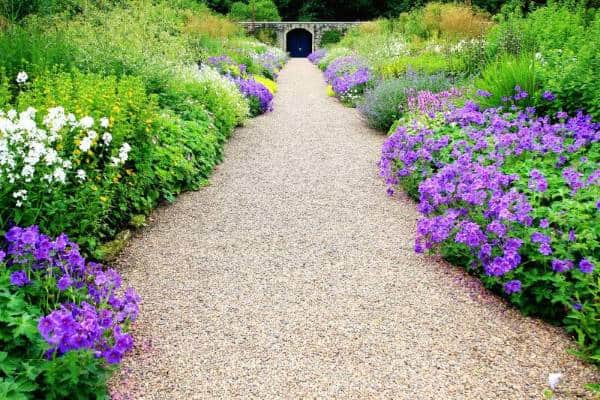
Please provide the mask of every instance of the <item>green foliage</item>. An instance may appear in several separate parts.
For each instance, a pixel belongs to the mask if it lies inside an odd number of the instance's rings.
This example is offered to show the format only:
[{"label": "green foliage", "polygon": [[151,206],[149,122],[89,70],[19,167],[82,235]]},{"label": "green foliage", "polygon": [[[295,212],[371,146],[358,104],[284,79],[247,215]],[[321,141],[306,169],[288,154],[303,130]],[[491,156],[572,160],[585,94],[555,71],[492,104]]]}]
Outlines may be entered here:
[{"label": "green foliage", "polygon": [[256,39],[263,43],[273,46],[277,45],[277,34],[275,30],[267,28],[263,28],[256,30],[253,34]]},{"label": "green foliage", "polygon": [[495,107],[507,103],[506,98],[510,98],[515,95],[515,88],[518,86],[530,95],[526,98],[517,102],[521,105],[534,105],[540,97],[540,93],[541,89],[536,62],[532,57],[522,56],[518,58],[508,56],[490,65],[482,71],[481,78],[475,82],[475,86],[492,94],[490,97],[480,99],[479,102],[485,107]]},{"label": "green foliage", "polygon": [[390,60],[381,65],[380,72],[384,78],[396,77],[400,76],[411,70],[431,74],[439,72],[451,72],[451,65],[448,58],[442,54],[431,52],[426,52],[415,56],[401,56]]},{"label": "green foliage", "polygon": [[26,71],[32,77],[50,70],[58,70],[70,68],[77,64],[74,56],[75,48],[60,30],[54,29],[43,29],[40,22],[32,21],[25,27],[18,25],[12,25],[5,31],[0,33],[0,68],[7,76],[14,77],[21,71]]},{"label": "green foliage", "polygon": [[229,15],[233,20],[244,21],[280,21],[281,19],[276,4],[271,0],[250,0],[246,3],[239,1],[232,4]]},{"label": "green foliage", "polygon": [[533,104],[555,111],[561,109],[572,112],[581,109],[588,111],[595,119],[600,119],[600,85],[596,77],[600,74],[600,13],[586,12],[582,7],[554,2],[546,7],[539,8],[525,17],[514,13],[508,15],[493,29],[488,38],[487,55],[488,59],[512,59],[506,54],[521,58],[532,58],[535,53],[537,79],[540,86],[556,95],[558,100],[549,106],[534,99]]},{"label": "green foliage", "polygon": [[95,357],[91,351],[71,351],[61,357],[54,357],[48,360],[43,355],[48,346],[37,331],[37,320],[51,310],[47,306],[49,302],[36,300],[48,291],[54,293],[56,284],[53,280],[37,282],[26,290],[14,290],[15,286],[9,285],[9,271],[0,261],[0,326],[0,398],[30,400],[43,398],[48,399],[109,399],[105,384],[113,369],[106,366],[102,360]]},{"label": "green foliage", "polygon": [[342,38],[342,34],[343,33],[338,30],[329,30],[324,32],[322,38],[321,37],[320,47],[324,47],[330,45],[338,43]]},{"label": "green foliage", "polygon": [[436,93],[450,88],[452,84],[451,80],[446,76],[442,74],[436,75],[427,75],[410,72],[395,79],[385,80],[378,82],[372,89],[368,89],[359,108],[359,110],[370,127],[387,132],[397,119],[398,120],[408,109],[407,99],[409,95],[414,95],[418,91],[424,90]]}]

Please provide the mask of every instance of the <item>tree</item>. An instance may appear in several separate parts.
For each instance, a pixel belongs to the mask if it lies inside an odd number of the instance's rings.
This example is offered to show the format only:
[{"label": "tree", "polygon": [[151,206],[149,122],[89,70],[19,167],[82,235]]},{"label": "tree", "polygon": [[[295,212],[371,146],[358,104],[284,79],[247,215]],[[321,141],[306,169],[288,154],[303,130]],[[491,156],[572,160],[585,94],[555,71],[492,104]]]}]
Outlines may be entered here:
[{"label": "tree", "polygon": [[246,3],[240,1],[233,3],[230,8],[229,15],[232,19],[240,21],[280,21],[281,19],[276,4],[271,0],[250,0]]}]

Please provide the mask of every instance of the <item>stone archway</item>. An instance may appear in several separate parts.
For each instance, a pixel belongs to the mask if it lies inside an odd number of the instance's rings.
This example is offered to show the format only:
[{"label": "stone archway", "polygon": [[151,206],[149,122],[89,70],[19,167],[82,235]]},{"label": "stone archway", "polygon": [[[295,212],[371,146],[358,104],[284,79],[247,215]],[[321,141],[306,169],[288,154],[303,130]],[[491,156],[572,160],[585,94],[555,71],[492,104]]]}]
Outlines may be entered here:
[{"label": "stone archway", "polygon": [[253,32],[259,29],[268,28],[276,32],[278,45],[282,50],[287,51],[287,39],[288,33],[294,30],[299,29],[307,31],[312,35],[311,44],[313,51],[319,47],[323,33],[329,30],[334,29],[345,32],[352,27],[363,23],[358,21],[354,22],[328,22],[324,21],[314,22],[287,21],[279,22],[258,21],[254,22],[240,22],[239,24],[243,26],[247,32]]},{"label": "stone archway", "polygon": [[289,53],[291,57],[307,57],[313,50],[314,36],[313,32],[303,28],[295,28],[286,32],[285,44],[285,51]]}]

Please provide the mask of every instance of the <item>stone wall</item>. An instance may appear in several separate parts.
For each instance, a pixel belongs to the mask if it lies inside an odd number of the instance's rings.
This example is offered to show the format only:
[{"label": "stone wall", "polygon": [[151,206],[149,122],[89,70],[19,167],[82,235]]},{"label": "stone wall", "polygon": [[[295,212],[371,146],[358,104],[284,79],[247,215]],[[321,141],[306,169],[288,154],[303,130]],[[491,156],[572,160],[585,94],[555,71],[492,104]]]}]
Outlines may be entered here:
[{"label": "stone wall", "polygon": [[295,29],[303,29],[311,33],[312,37],[312,47],[313,51],[318,48],[324,33],[330,30],[337,30],[345,33],[350,27],[360,24],[362,22],[240,22],[241,25],[250,33],[259,29],[267,28],[275,31],[277,35],[277,39],[278,45],[282,50],[287,51],[286,46],[287,33]]}]

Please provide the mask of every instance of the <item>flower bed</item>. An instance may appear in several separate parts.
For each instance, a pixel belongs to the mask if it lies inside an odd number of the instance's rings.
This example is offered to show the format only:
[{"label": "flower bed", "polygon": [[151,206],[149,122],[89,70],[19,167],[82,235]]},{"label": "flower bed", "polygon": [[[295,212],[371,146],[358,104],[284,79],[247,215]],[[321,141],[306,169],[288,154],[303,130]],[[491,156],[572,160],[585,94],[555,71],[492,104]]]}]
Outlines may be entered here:
[{"label": "flower bed", "polygon": [[23,399],[46,398],[68,398],[75,393],[82,398],[102,398],[107,395],[106,382],[113,365],[118,364],[133,345],[133,339],[127,331],[130,324],[138,315],[139,298],[133,289],[122,290],[121,276],[113,269],[108,269],[97,263],[85,261],[77,244],[72,242],[63,234],[54,239],[40,233],[37,225],[28,228],[12,227],[0,242],[0,305],[3,311],[0,315],[0,335],[3,345],[0,354],[0,392],[8,398]]},{"label": "flower bed", "polygon": [[[488,287],[503,292],[510,301],[526,313],[537,315],[562,324],[577,336],[581,355],[590,360],[600,361],[600,312],[598,279],[600,208],[600,126],[583,113],[570,117],[564,113],[553,116],[538,116],[532,108],[522,109],[514,105],[501,108],[483,109],[469,100],[462,108],[450,105],[451,92],[438,95],[421,93],[409,101],[415,111],[414,118],[402,121],[383,146],[380,167],[391,194],[400,187],[419,200],[419,210],[423,217],[418,222],[415,252],[440,250],[444,256],[478,275]],[[520,99],[528,95],[517,87],[515,96]]]}]

